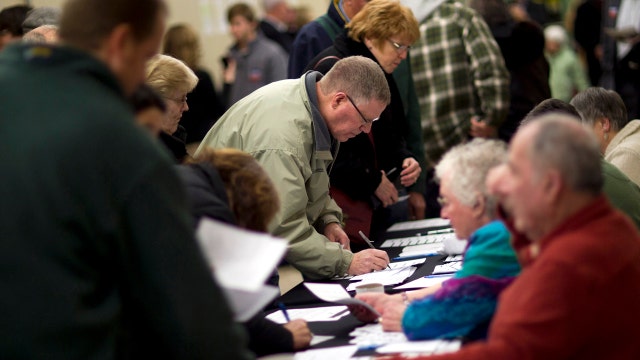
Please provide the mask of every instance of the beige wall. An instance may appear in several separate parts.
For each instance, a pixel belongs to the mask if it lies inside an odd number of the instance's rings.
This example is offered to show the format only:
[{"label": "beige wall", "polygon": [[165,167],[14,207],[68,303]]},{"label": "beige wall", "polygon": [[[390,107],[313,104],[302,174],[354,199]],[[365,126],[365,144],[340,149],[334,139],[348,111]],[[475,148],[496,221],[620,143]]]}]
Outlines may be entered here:
[{"label": "beige wall", "polygon": [[[227,31],[225,8],[239,0],[166,0],[170,8],[169,25],[183,22],[187,22],[200,31],[203,48],[203,66],[213,74],[217,86],[221,85],[221,66],[220,59],[230,45],[231,41]],[[316,17],[325,12],[330,0],[315,1],[311,0],[288,0],[292,6],[305,6],[309,8],[312,17]],[[33,6],[61,6],[65,0],[27,0],[23,1],[11,0],[0,0],[0,8],[12,5],[28,3]],[[259,6],[262,0],[243,0],[253,6],[256,11],[261,14],[263,9]]]}]

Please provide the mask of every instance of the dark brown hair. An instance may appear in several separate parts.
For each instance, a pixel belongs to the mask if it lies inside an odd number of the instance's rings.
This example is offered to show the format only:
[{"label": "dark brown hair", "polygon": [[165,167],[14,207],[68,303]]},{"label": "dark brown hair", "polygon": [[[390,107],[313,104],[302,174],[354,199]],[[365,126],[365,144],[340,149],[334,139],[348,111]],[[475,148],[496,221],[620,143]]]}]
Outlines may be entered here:
[{"label": "dark brown hair", "polygon": [[69,0],[64,7],[60,21],[60,29],[59,34],[62,41],[66,43],[84,50],[97,50],[103,41],[118,25],[125,24],[130,25],[134,36],[137,40],[144,40],[152,34],[160,13],[168,11],[164,0]]},{"label": "dark brown hair", "polygon": [[236,219],[238,226],[255,231],[266,232],[269,224],[280,207],[278,194],[270,178],[258,162],[250,155],[242,151],[230,148],[218,149],[206,148],[195,158],[195,162],[203,162],[213,165],[218,171],[224,183],[230,207]]}]

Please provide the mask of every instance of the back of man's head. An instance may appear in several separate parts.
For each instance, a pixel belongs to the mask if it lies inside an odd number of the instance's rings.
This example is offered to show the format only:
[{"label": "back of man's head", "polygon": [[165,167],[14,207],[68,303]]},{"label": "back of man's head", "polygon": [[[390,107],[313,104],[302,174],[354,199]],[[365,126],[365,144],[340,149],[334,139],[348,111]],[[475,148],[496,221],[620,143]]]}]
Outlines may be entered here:
[{"label": "back of man's head", "polygon": [[137,40],[144,40],[152,34],[160,11],[167,11],[166,4],[161,0],[68,0],[64,7],[60,21],[60,27],[59,34],[61,41],[72,46],[91,52],[99,49],[102,43],[117,26],[124,24],[130,26],[132,33]]},{"label": "back of man's head", "polygon": [[385,104],[389,104],[391,99],[390,91],[384,74],[380,66],[372,60],[361,56],[351,56],[338,61],[334,65],[320,81],[319,84],[320,88],[324,94],[328,94],[340,91],[345,92],[355,101],[367,102],[373,100],[377,100]]},{"label": "back of man's head", "polygon": [[612,90],[608,90],[600,87],[590,87],[574,96],[570,102],[577,110],[580,113],[583,123],[593,126],[599,118],[608,118],[610,122],[613,131],[619,131],[628,123],[627,110],[622,99],[619,94]]},{"label": "back of man's head", "polygon": [[41,26],[46,25],[58,25],[61,12],[59,8],[53,7],[39,7],[30,11],[22,24],[24,34]]},{"label": "back of man's head", "polygon": [[520,127],[522,127],[534,120],[546,115],[554,113],[557,114],[562,114],[573,117],[579,122],[581,118],[580,115],[573,105],[561,100],[553,98],[549,98],[541,102],[536,106],[523,118],[521,122]]},{"label": "back of man's head", "polygon": [[529,149],[529,155],[534,166],[540,173],[547,169],[555,169],[560,173],[564,182],[571,190],[592,195],[600,194],[604,181],[601,168],[601,156],[598,142],[593,133],[584,127],[571,116],[559,114],[548,114],[536,119],[522,129],[529,128],[536,131]]}]

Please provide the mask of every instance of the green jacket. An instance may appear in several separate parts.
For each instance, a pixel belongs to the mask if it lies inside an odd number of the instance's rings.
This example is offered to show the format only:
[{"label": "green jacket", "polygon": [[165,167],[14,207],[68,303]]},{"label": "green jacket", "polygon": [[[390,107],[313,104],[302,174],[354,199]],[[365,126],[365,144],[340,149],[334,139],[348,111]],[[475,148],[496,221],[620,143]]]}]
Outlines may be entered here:
[{"label": "green jacket", "polygon": [[272,234],[286,239],[290,242],[286,260],[309,278],[326,278],[345,274],[354,255],[349,251],[343,250],[338,243],[331,242],[322,234],[325,224],[342,221],[341,210],[329,195],[329,171],[338,147],[337,141],[332,138],[326,125],[317,108],[316,79],[318,72],[304,75],[299,79],[285,80],[273,83],[259,89],[238,102],[221,117],[203,140],[196,154],[204,147],[222,148],[227,147],[236,148],[251,154],[260,163],[271,178],[279,194],[281,207],[270,227]]},{"label": "green jacket", "polygon": [[603,159],[601,162],[604,176],[604,187],[603,191],[606,195],[612,205],[627,215],[631,219],[638,229],[640,229],[640,188],[614,165]]},{"label": "green jacket", "polygon": [[24,358],[75,359],[155,358],[174,359],[250,358],[241,329],[235,324],[222,293],[216,284],[195,240],[181,185],[168,158],[142,129],[136,126],[129,106],[116,79],[106,66],[90,55],[73,49],[40,45],[14,45],[4,49],[0,57],[0,157],[3,167],[0,183],[0,284],[0,357],[10,359]]}]

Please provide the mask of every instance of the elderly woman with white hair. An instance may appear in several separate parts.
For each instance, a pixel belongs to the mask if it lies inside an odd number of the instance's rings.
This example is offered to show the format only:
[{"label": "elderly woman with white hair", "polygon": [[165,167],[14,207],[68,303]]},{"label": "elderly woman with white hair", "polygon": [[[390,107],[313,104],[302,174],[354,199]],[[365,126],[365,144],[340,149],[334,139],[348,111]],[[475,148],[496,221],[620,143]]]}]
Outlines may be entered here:
[{"label": "elderly woman with white hair", "polygon": [[188,158],[185,141],[186,139],[186,133],[179,123],[183,113],[189,110],[187,103],[187,94],[193,90],[197,84],[198,78],[190,68],[183,62],[170,56],[164,55],[156,55],[146,64],[146,84],[162,96],[166,102],[166,106],[167,110],[162,123],[162,130],[160,134],[160,139],[171,152],[178,163],[181,163]]},{"label": "elderly woman with white hair", "polygon": [[[496,199],[488,193],[484,180],[490,169],[506,161],[506,145],[500,141],[477,138],[470,142],[453,148],[446,153],[435,169],[440,185],[441,216],[450,220],[458,239],[468,239],[468,245],[465,251],[462,269],[456,272],[453,277],[439,285],[411,292],[404,292],[396,295],[374,294],[358,294],[358,298],[372,305],[382,316],[380,321],[386,331],[403,331],[411,340],[464,337],[474,339],[486,337],[486,329],[494,313],[499,293],[513,280],[520,270],[514,251],[510,244],[510,234],[504,224],[496,219],[497,206]],[[369,320],[361,309],[354,309],[354,314],[362,320]]]}]

